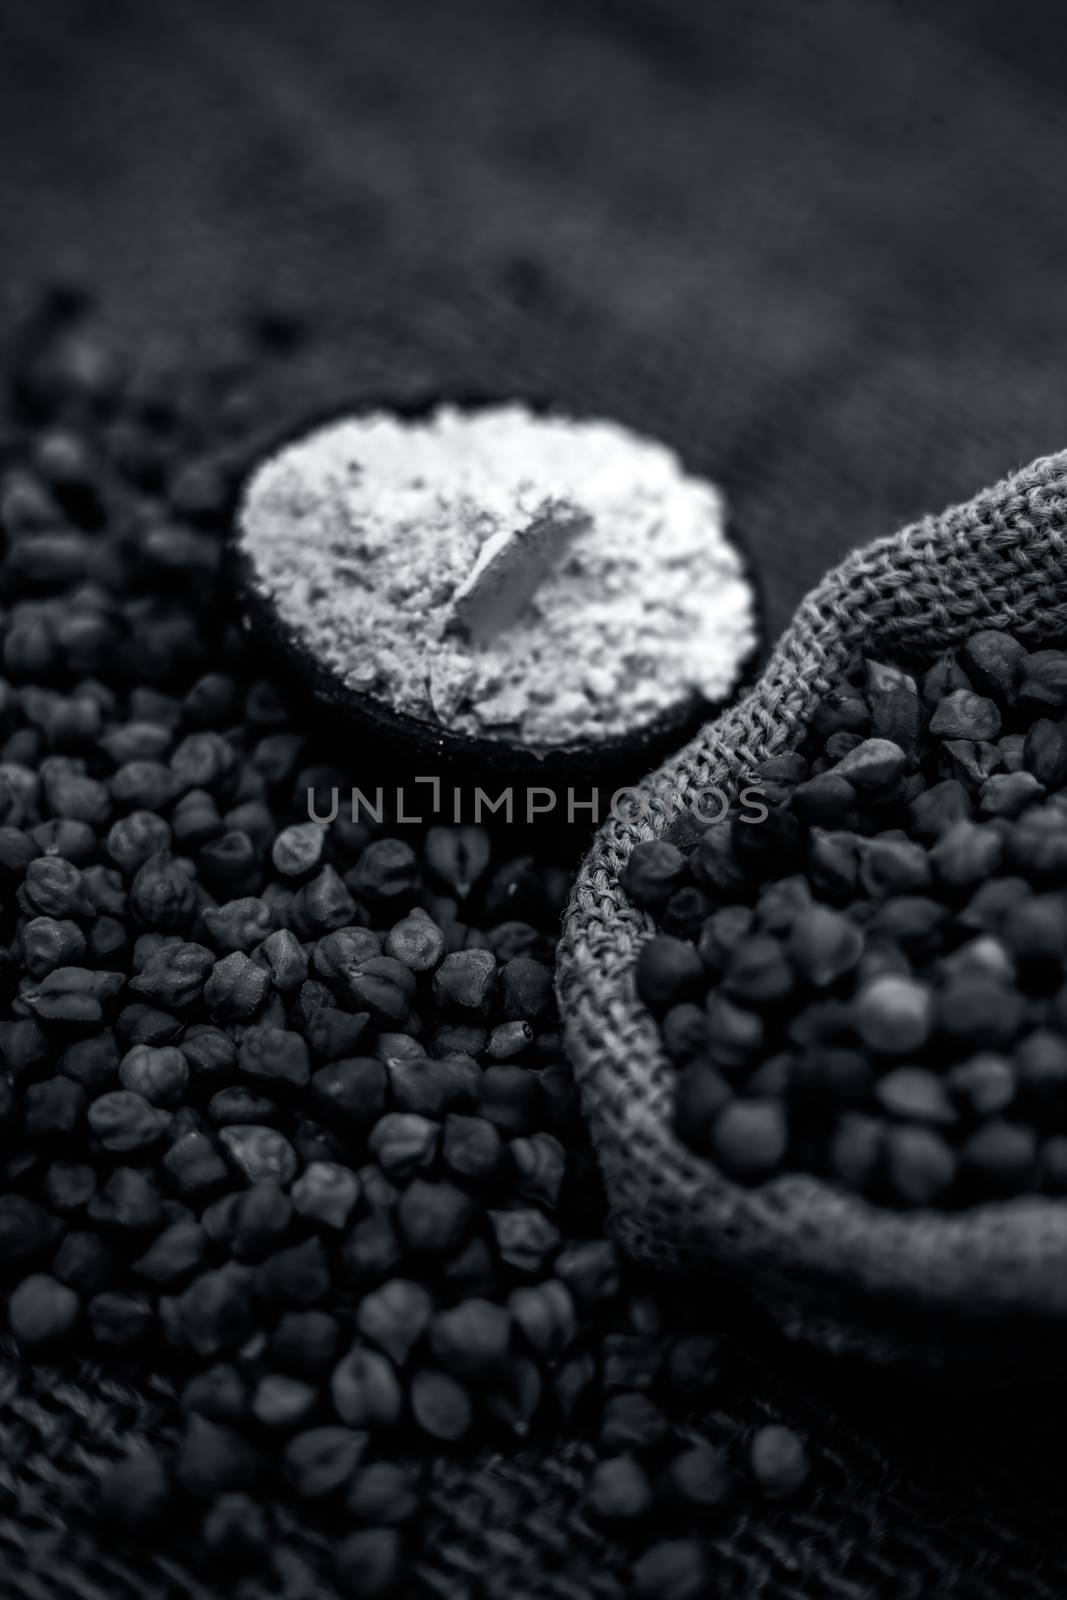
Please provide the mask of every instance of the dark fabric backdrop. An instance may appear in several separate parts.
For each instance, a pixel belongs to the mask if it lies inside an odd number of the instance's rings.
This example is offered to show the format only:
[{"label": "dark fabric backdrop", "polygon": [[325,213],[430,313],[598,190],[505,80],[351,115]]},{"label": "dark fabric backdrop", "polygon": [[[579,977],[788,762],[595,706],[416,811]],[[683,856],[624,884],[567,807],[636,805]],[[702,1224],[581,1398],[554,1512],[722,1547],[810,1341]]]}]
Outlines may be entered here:
[{"label": "dark fabric backdrop", "polygon": [[[1067,12],[1053,4],[968,0],[737,0],[724,4],[611,0],[387,0],[236,0],[229,4],[93,0],[0,1],[0,313],[58,273],[83,275],[100,293],[104,318],[127,348],[171,342],[194,361],[198,344],[215,350],[251,306],[283,308],[312,324],[284,401],[292,409],[425,392],[547,395],[578,410],[609,411],[670,441],[722,483],[764,580],[772,634],[827,565],[846,550],[1066,442],[1067,121],[1061,83]],[[1035,1451],[1025,1413],[1012,1451],[988,1438],[983,1401],[942,1415],[887,1402],[879,1381],[849,1391],[787,1369],[773,1353],[758,1364],[739,1409],[779,1407],[820,1437],[829,1475],[818,1512],[723,1531],[715,1571],[724,1594],[1029,1597],[1064,1593],[1067,1572],[1056,1422]],[[0,1464],[0,1552],[19,1596],[107,1594],[139,1592],[136,1573],[119,1582],[93,1545],[92,1513],[66,1494],[64,1473],[107,1453],[100,1440],[152,1423],[114,1383],[89,1407],[68,1381],[0,1374],[5,1446]],[[490,1494],[467,1502],[469,1527],[499,1531],[496,1594],[518,1595],[531,1567],[507,1529],[534,1524],[500,1465]],[[581,1478],[567,1451],[533,1473],[547,1498],[538,1539],[569,1517]],[[590,1559],[608,1594],[626,1554],[597,1548]],[[157,1594],[189,1595],[185,1577],[171,1569],[153,1576]],[[325,1594],[313,1571],[299,1591],[291,1570],[288,1593]],[[444,1576],[433,1593],[462,1592]]]},{"label": "dark fabric backdrop", "polygon": [[724,482],[766,579],[771,627],[777,632],[800,595],[845,548],[959,496],[1067,439],[1067,386],[1064,382],[1067,120],[1057,71],[1067,18],[1052,2],[727,0],[453,0],[297,0],[141,4],[138,0],[37,0],[0,5],[0,280],[15,293],[60,270],[83,272],[100,290],[109,322],[127,340],[217,335],[252,296],[314,311],[318,333],[304,360],[310,400],[411,390],[547,393],[576,408],[607,408],[667,439]]}]

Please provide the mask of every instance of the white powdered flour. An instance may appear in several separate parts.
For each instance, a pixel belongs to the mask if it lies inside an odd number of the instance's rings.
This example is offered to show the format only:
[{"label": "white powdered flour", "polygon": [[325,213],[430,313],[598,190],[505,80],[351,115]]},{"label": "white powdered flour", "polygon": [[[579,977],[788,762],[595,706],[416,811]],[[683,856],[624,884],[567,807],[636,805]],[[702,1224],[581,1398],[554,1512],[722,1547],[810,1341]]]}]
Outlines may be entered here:
[{"label": "white powdered flour", "polygon": [[[515,404],[471,411],[446,407],[414,422],[381,413],[337,421],[288,446],[260,467],[248,485],[239,514],[239,539],[282,620],[341,680],[399,710],[467,734],[544,746],[590,741],[637,730],[694,690],[716,702],[730,693],[755,638],[754,597],[735,550],[725,537],[722,501],[713,485],[686,474],[673,452],[614,423],[541,416]],[[556,565],[533,590],[522,614],[496,638],[475,645],[449,628],[451,601],[489,538],[530,519],[548,498],[565,498],[589,516]]]}]

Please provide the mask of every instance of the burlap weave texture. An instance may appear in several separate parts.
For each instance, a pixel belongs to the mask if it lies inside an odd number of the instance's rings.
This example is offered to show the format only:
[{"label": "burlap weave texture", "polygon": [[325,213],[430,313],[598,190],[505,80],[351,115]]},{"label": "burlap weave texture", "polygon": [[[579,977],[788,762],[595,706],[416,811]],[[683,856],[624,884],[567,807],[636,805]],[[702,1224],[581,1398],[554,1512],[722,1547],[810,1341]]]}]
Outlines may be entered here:
[{"label": "burlap weave texture", "polygon": [[739,1187],[683,1146],[672,1130],[673,1074],[652,1019],[636,997],[632,978],[636,952],[653,929],[652,917],[628,904],[619,875],[635,843],[659,834],[700,790],[717,786],[731,792],[767,758],[793,745],[818,699],[855,650],[921,659],[983,627],[1006,628],[1031,641],[1053,636],[1067,628],[1067,452],[1041,459],[971,500],[851,554],[803,601],[755,687],[645,781],[632,821],[609,820],[583,863],[567,914],[557,974],[566,1035],[621,1238],[631,1254],[671,1271],[725,1265],[776,1310],[788,1332],[891,1355],[899,1341],[895,1330],[882,1331],[879,1307],[936,1315],[1049,1317],[1067,1314],[1067,1205],[1028,1197],[941,1215],[891,1213],[808,1175],[786,1175],[754,1188]]}]

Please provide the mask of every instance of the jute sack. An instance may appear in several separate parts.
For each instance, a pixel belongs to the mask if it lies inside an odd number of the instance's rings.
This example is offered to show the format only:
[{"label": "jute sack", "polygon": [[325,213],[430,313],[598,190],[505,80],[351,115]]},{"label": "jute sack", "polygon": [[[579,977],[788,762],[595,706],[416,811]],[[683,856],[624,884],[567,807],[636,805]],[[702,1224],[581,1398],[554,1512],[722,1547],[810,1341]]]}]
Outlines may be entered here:
[{"label": "jute sack", "polygon": [[698,792],[717,786],[732,794],[761,761],[796,744],[817,701],[857,647],[878,656],[923,660],[980,628],[1005,628],[1033,641],[1067,632],[1067,451],[1044,459],[960,505],[853,553],[804,600],[754,688],[643,782],[632,820],[606,822],[583,863],[566,913],[557,982],[565,1033],[621,1243],[635,1258],[670,1271],[723,1268],[774,1316],[785,1332],[837,1351],[938,1362],[961,1343],[981,1362],[1067,1316],[1067,1201],[1021,1198],[948,1213],[895,1213],[809,1175],[789,1174],[752,1188],[738,1186],[685,1147],[673,1133],[674,1071],[661,1047],[655,1022],[636,997],[632,973],[637,950],[654,929],[651,917],[628,902],[618,877],[635,843],[659,835]]}]

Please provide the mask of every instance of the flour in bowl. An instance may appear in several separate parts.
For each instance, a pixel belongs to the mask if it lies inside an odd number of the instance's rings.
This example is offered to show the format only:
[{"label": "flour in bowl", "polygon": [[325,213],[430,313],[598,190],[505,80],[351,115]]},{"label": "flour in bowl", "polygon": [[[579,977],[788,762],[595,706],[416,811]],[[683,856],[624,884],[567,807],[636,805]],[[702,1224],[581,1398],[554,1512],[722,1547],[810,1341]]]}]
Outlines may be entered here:
[{"label": "flour in bowl", "polygon": [[[712,484],[687,474],[672,451],[613,422],[534,414],[520,403],[467,411],[445,406],[415,421],[382,412],[339,420],[287,446],[257,469],[239,511],[239,537],[259,587],[271,600],[283,624],[350,689],[367,693],[391,708],[459,733],[543,747],[588,743],[636,731],[694,694],[719,703],[732,691],[756,638],[755,600],[739,555],[725,535],[722,499]],[[494,605],[470,598],[472,583],[492,566]]]}]

